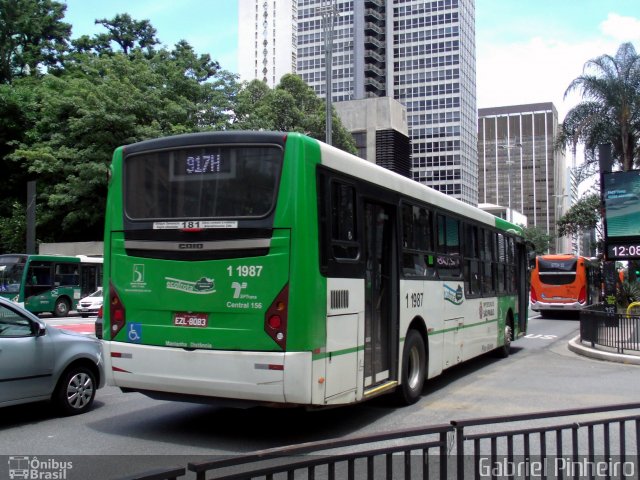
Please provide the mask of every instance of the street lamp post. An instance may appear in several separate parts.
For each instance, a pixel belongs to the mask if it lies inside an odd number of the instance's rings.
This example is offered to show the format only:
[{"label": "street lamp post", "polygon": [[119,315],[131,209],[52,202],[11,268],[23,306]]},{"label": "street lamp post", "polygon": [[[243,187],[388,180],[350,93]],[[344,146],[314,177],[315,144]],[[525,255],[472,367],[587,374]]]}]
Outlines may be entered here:
[{"label": "street lamp post", "polygon": [[508,183],[507,187],[508,193],[508,220],[512,222],[512,214],[511,207],[512,209],[511,200],[511,166],[514,162],[511,160],[510,153],[511,148],[522,148],[522,144],[520,142],[511,144],[508,138],[505,143],[498,146],[501,149],[506,150],[507,154],[507,160],[504,164],[508,166],[507,171]]},{"label": "street lamp post", "polygon": [[332,145],[332,56],[333,44],[334,20],[338,13],[335,0],[322,0],[321,6],[315,11],[321,15],[323,28],[325,57],[325,92],[326,114],[326,127],[325,140],[327,144]]}]

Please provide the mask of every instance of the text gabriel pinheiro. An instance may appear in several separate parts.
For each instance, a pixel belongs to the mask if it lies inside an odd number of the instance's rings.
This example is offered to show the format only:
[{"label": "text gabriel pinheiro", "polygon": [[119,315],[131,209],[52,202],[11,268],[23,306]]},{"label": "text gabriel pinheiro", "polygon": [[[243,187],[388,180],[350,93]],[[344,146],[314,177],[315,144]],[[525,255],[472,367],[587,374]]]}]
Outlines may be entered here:
[{"label": "text gabriel pinheiro", "polygon": [[525,459],[521,461],[511,461],[507,459],[491,462],[490,458],[480,458],[479,463],[479,473],[481,477],[498,476],[496,477],[515,476],[519,477],[526,476],[542,476],[553,475],[557,477],[561,474],[570,477],[590,477],[595,476],[599,478],[606,476],[625,478],[634,477],[636,469],[636,463],[629,461],[622,462],[610,459],[603,461],[590,461],[586,458],[576,461],[568,457],[560,457],[556,458],[536,460]]}]

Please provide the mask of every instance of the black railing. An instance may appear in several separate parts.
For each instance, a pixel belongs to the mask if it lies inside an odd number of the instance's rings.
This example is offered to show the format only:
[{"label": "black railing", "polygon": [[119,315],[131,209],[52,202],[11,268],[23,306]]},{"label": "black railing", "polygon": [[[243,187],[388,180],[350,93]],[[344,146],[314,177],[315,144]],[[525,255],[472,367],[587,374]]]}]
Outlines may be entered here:
[{"label": "black railing", "polygon": [[[296,478],[300,475],[304,478],[346,478],[350,479],[375,478],[375,471],[387,478],[396,478],[400,469],[403,473],[404,478],[429,478],[429,473],[436,469],[438,478],[447,478],[447,434],[453,432],[452,426],[450,424],[401,430],[370,435],[305,443],[300,445],[271,449],[209,462],[189,463],[187,469],[196,473],[197,480],[212,478],[219,480],[265,478],[271,478],[278,474],[286,474],[286,478]],[[216,475],[208,478],[205,473],[215,471]],[[369,449],[362,449],[367,444]]]},{"label": "black railing", "polygon": [[[589,478],[631,478],[619,472],[638,474],[638,460],[640,453],[640,414],[612,417],[605,415],[615,411],[638,410],[640,403],[609,406],[476,419],[451,422],[456,430],[456,452],[463,452],[457,458],[457,480],[487,478]],[[499,424],[509,424],[511,428],[490,432]],[[570,419],[554,424],[557,418]],[[539,424],[533,427],[528,426],[533,421]]]},{"label": "black railing", "polygon": [[[638,478],[640,449],[640,403],[598,407],[453,421],[449,424],[314,442],[259,451],[207,462],[189,463],[187,468],[198,480],[267,479],[410,479],[421,479],[535,478]],[[158,471],[130,477],[141,480],[176,478],[174,468],[169,476],[160,476]]]},{"label": "black railing", "polygon": [[142,473],[120,478],[119,480],[175,480],[185,475],[186,471],[184,467],[172,467],[170,468],[162,468]]},{"label": "black railing", "polygon": [[636,354],[640,353],[640,316],[628,315],[624,313],[610,313],[606,311],[604,305],[600,304],[580,310],[580,341],[590,344],[592,348],[604,347],[604,350],[609,349],[618,353],[629,353]]}]

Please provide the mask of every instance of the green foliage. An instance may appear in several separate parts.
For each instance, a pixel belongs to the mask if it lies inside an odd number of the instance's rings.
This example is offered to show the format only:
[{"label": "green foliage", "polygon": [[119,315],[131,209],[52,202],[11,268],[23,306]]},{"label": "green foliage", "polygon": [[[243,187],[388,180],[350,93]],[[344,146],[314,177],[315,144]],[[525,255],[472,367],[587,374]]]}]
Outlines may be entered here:
[{"label": "green foliage", "polygon": [[526,241],[531,242],[537,255],[541,255],[547,253],[549,250],[551,240],[554,238],[548,234],[538,227],[523,227],[523,235]]},{"label": "green foliage", "polygon": [[148,20],[136,21],[131,18],[130,14],[117,14],[113,19],[104,19],[96,20],[95,24],[103,25],[109,32],[105,39],[117,43],[125,54],[129,54],[130,51],[136,47],[151,50],[153,46],[159,43],[156,37],[156,30],[153,28]]},{"label": "green foliage", "polygon": [[[235,129],[290,131],[296,131],[324,141],[326,136],[325,125],[326,106],[324,101],[317,96],[311,87],[304,83],[300,77],[292,74],[288,74],[283,76],[279,83],[274,89],[270,89],[265,83],[257,80],[248,83],[238,95],[235,111],[235,121],[233,125]],[[334,146],[355,154],[357,150],[351,134],[345,129],[334,110],[332,118],[332,137]]]},{"label": "green foliage", "polygon": [[[325,133],[325,104],[298,76],[288,75],[272,90],[259,80],[242,86],[235,75],[223,70],[208,54],[200,55],[185,41],[178,42],[173,49],[159,48],[155,30],[147,20],[137,21],[126,14],[95,21],[106,29],[106,33],[81,37],[69,42],[70,26],[62,21],[66,5],[50,0],[0,0],[0,164],[5,178],[0,204],[0,252],[24,252],[26,183],[29,179],[37,181],[37,241],[55,242],[102,239],[107,170],[115,147],[155,137],[207,130],[236,129],[298,131],[322,140]],[[333,138],[335,146],[356,153],[355,143],[334,112],[333,121]]]},{"label": "green foliage", "polygon": [[640,283],[633,281],[635,282],[624,281],[618,285],[616,293],[616,302],[619,307],[625,308],[631,303],[640,301]]},{"label": "green foliage", "polygon": [[11,83],[14,78],[31,75],[40,74],[40,68],[50,68],[59,65],[62,53],[66,51],[71,30],[71,25],[62,21],[66,7],[63,3],[50,0],[0,0],[0,83]]},{"label": "green foliage", "polygon": [[26,248],[26,206],[17,202],[13,202],[11,206],[11,210],[9,215],[0,217],[0,251],[9,252],[24,252]]},{"label": "green foliage", "polygon": [[[101,238],[103,219],[102,210],[106,196],[106,173],[113,151],[117,146],[155,137],[220,126],[225,122],[210,113],[225,106],[210,105],[219,84],[213,83],[200,84],[197,78],[187,76],[186,72],[194,70],[193,63],[197,60],[190,50],[184,48],[180,51],[163,52],[162,59],[148,59],[143,56],[118,53],[109,56],[81,55],[59,76],[47,76],[33,86],[27,111],[31,112],[31,127],[17,149],[7,157],[17,164],[25,166],[29,175],[38,181],[39,202],[43,202],[47,207],[38,218],[39,227],[64,239],[86,240]],[[226,77],[227,84],[233,80]]]},{"label": "green foliage", "polygon": [[591,152],[591,161],[595,160],[594,152],[599,144],[611,143],[613,147],[613,156],[621,165],[623,170],[627,171],[640,164],[640,92],[640,57],[631,43],[622,43],[615,56],[604,55],[588,61],[585,65],[584,73],[572,81],[564,95],[579,89],[584,100],[566,114],[559,136],[559,144],[565,146],[574,146],[579,143],[584,144],[587,150]]},{"label": "green foliage", "polygon": [[593,230],[599,231],[599,227],[601,218],[601,203],[599,194],[594,193],[584,196],[579,200],[558,220],[557,227],[559,236],[571,236]]}]

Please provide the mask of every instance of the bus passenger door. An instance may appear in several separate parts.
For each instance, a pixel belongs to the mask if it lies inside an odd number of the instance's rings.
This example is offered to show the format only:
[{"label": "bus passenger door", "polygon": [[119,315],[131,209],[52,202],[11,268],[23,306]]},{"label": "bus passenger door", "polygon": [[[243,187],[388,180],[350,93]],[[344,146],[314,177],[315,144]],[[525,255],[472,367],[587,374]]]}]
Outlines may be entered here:
[{"label": "bus passenger door", "polygon": [[364,244],[365,273],[364,380],[365,389],[389,380],[395,378],[396,364],[393,360],[397,347],[397,310],[396,305],[398,280],[396,271],[395,238],[395,223],[394,206],[365,202],[364,207],[365,239]]},{"label": "bus passenger door", "polygon": [[99,281],[98,268],[99,268],[97,264],[82,264],[81,267],[80,282],[81,294],[81,298],[85,297],[96,291],[98,287],[100,287]]},{"label": "bus passenger door", "polygon": [[524,335],[527,329],[530,292],[530,273],[528,257],[529,253],[526,244],[517,242],[515,246],[516,254],[516,288],[518,297],[517,301],[518,305],[518,330],[520,334]]},{"label": "bus passenger door", "polygon": [[51,292],[54,287],[53,264],[48,261],[31,261],[29,265],[27,272],[24,290],[24,303],[26,308],[34,313],[53,311],[53,298]]}]

